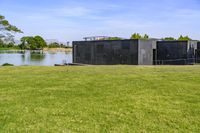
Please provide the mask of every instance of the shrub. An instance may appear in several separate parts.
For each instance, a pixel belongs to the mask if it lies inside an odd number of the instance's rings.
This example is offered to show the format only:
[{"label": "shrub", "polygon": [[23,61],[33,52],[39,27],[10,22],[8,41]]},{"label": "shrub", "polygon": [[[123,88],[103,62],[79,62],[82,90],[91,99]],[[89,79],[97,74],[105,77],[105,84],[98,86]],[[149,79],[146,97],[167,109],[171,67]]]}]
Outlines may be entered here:
[{"label": "shrub", "polygon": [[12,64],[6,63],[1,66],[15,66]]}]

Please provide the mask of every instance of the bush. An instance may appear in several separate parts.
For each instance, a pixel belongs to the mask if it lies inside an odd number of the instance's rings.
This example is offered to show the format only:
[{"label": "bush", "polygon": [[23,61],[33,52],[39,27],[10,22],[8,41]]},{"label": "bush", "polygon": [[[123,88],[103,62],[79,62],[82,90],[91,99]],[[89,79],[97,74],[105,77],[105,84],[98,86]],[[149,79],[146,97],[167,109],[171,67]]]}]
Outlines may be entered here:
[{"label": "bush", "polygon": [[60,44],[56,42],[52,43],[47,46],[50,48],[60,48]]},{"label": "bush", "polygon": [[15,66],[12,64],[6,63],[1,66]]}]

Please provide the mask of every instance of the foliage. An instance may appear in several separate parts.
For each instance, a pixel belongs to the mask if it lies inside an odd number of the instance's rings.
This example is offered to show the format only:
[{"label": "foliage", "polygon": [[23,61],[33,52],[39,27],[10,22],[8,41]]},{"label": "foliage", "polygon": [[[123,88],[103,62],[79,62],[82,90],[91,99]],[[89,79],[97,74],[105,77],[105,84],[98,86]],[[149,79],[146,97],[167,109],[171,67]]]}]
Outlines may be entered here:
[{"label": "foliage", "polygon": [[187,36],[184,36],[180,35],[180,38],[179,36],[178,40],[183,41],[187,41],[191,40],[191,38]]},{"label": "foliage", "polygon": [[144,39],[149,39],[149,35],[145,34],[143,38]]},{"label": "foliage", "polygon": [[65,46],[64,44],[60,43],[54,42],[48,45],[47,44],[44,39],[40,36],[30,37],[32,36],[25,36],[27,37],[22,37],[21,40],[21,44],[18,46],[22,49],[26,49],[33,50],[42,49],[46,47],[51,48],[67,48],[70,46]]},{"label": "foliage", "polygon": [[11,48],[15,46],[14,43],[11,42],[6,45],[8,46],[6,47]]},{"label": "foliage", "polygon": [[0,39],[0,48],[4,46],[4,44],[3,40]]},{"label": "foliage", "polygon": [[135,33],[131,35],[131,39],[141,39],[142,37],[139,33]]},{"label": "foliage", "polygon": [[34,39],[36,41],[37,45],[38,48],[42,48],[42,49],[47,46],[47,44],[44,39],[40,36],[35,36]]},{"label": "foliage", "polygon": [[161,40],[171,41],[175,41],[176,39],[173,37],[166,37]]},{"label": "foliage", "polygon": [[1,66],[15,66],[12,64],[6,63]]},{"label": "foliage", "polygon": [[5,39],[9,40],[13,40],[13,33],[24,33],[22,31],[15,26],[10,24],[8,21],[9,20],[6,20],[4,16],[0,15],[0,39],[4,38]]},{"label": "foliage", "polygon": [[54,43],[51,43],[47,46],[50,48],[60,48],[60,44],[56,42],[52,42]]},{"label": "foliage", "polygon": [[18,46],[22,49],[26,49],[35,50],[42,49],[47,46],[47,45],[44,39],[40,36],[30,37],[32,36],[25,36],[27,37],[22,37],[21,40],[21,44]]},{"label": "foliage", "polygon": [[109,37],[108,40],[122,40],[122,38],[118,37]]},{"label": "foliage", "polygon": [[4,41],[0,39],[0,48],[3,49],[11,48],[14,49],[18,49],[18,47],[12,42],[8,43],[4,43]]},{"label": "foliage", "polygon": [[177,39],[173,37],[168,37],[162,38],[162,40],[173,41],[177,40],[182,41],[187,41],[192,40],[190,37],[186,36],[179,35],[181,36]]},{"label": "foliage", "polygon": [[70,48],[70,47],[65,45],[61,43],[55,42],[51,43],[48,45],[48,48]]},{"label": "foliage", "polygon": [[28,49],[33,50],[39,49],[39,47],[37,47],[37,43],[34,37],[30,37],[27,39],[27,43]]},{"label": "foliage", "polygon": [[26,132],[32,133],[39,132],[115,132],[119,133],[130,132],[144,132],[142,133],[155,132],[167,133],[176,132],[199,132],[200,128],[200,104],[199,99],[200,89],[200,66],[188,66],[182,67],[164,66],[158,67],[110,66],[92,66],[88,67],[25,67],[9,68],[5,67],[0,69],[0,99],[0,131],[5,132],[17,132],[21,133]]},{"label": "foliage", "polygon": [[143,36],[138,33],[135,33],[131,35],[131,39],[149,39],[149,36],[146,34]]},{"label": "foliage", "polygon": [[[182,35],[177,39],[173,37],[166,37],[161,39],[164,40],[171,41],[180,40],[184,41],[193,40],[191,38],[187,36],[182,36]],[[132,33],[131,39],[149,39],[149,36],[146,34],[143,36],[138,33],[134,33],[133,35]]]},{"label": "foliage", "polygon": [[23,49],[27,49],[27,41],[29,37],[23,37],[20,39],[21,43],[22,44],[19,44],[20,49],[25,50]]}]

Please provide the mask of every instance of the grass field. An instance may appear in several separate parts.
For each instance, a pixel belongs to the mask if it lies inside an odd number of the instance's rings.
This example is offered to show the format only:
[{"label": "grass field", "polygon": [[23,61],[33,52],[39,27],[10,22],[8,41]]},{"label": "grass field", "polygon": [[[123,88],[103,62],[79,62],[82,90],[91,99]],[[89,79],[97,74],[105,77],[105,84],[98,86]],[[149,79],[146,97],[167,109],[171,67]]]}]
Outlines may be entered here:
[{"label": "grass field", "polygon": [[21,133],[26,132],[30,133],[35,132],[95,132],[139,132],[143,133],[148,132],[162,132],[166,133],[171,132],[200,132],[200,66],[178,66],[148,67],[126,66],[90,66],[86,67],[0,67],[0,132],[17,132]]}]

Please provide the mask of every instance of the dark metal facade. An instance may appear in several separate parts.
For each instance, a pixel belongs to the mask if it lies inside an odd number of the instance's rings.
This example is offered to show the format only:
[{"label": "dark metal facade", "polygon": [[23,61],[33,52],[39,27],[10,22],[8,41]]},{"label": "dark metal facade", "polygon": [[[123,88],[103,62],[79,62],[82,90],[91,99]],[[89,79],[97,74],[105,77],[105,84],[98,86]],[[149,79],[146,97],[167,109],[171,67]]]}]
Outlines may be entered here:
[{"label": "dark metal facade", "polygon": [[197,49],[200,50],[200,42],[197,42]]},{"label": "dark metal facade", "polygon": [[196,62],[196,58],[197,42],[195,41],[158,41],[157,44],[156,52],[157,56],[156,64],[160,65],[182,65],[195,64]]},{"label": "dark metal facade", "polygon": [[145,40],[115,40],[111,41],[105,40],[100,41],[77,41],[73,42],[73,62],[76,63],[86,64],[103,65],[128,64],[126,65],[153,65],[151,64],[158,65],[182,65],[195,64],[196,62],[200,62],[200,42],[194,41],[167,41]]},{"label": "dark metal facade", "polygon": [[138,65],[152,65],[153,63],[153,53],[152,49],[153,45],[152,46],[153,41],[151,40],[115,40],[111,41],[106,40],[102,41],[77,41],[73,42],[73,62],[76,63],[90,64],[99,65],[110,65],[119,64]]},{"label": "dark metal facade", "polygon": [[197,62],[200,63],[200,42],[198,42],[197,45],[197,49],[196,53],[197,57]]}]

